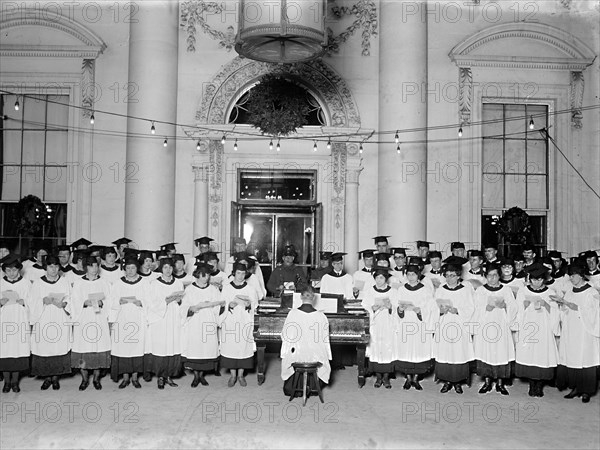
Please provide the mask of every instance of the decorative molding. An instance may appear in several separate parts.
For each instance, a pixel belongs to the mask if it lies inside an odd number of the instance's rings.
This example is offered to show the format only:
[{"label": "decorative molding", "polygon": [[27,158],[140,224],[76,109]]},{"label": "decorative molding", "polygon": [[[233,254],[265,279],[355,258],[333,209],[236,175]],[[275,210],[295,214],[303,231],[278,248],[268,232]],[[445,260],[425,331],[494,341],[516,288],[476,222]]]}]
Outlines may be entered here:
[{"label": "decorative molding", "polygon": [[473,89],[472,70],[468,67],[459,67],[459,123],[464,126],[470,123],[471,119],[471,113]]},{"label": "decorative molding", "polygon": [[570,10],[571,8],[571,6],[572,0],[560,0],[561,5],[566,9]]},{"label": "decorative molding", "polygon": [[364,168],[365,167],[360,166],[359,168],[353,169],[348,169],[346,173],[346,184],[359,184],[359,178],[361,173]]},{"label": "decorative molding", "polygon": [[210,176],[211,202],[215,203],[220,202],[222,197],[223,159],[224,148],[220,141],[211,140],[209,144],[209,158]]},{"label": "decorative molding", "polygon": [[332,168],[333,172],[332,175],[333,189],[336,197],[343,200],[345,192],[347,162],[346,145],[343,143],[334,143],[331,150],[332,164]]},{"label": "decorative molding", "polygon": [[81,99],[82,113],[82,117],[86,118],[90,118],[92,114],[96,94],[95,79],[95,59],[83,59],[82,63],[81,86]]},{"label": "decorative molding", "polygon": [[194,181],[195,183],[200,182],[208,182],[209,180],[210,171],[208,166],[204,164],[200,165],[193,164],[192,168],[194,175]]},{"label": "decorative molding", "polygon": [[355,5],[339,7],[335,5],[331,7],[332,14],[337,18],[347,15],[352,15],[356,16],[354,22],[338,35],[334,36],[331,28],[327,27],[328,37],[328,41],[326,49],[326,53],[329,57],[333,53],[338,53],[340,45],[346,42],[350,36],[354,35],[359,28],[362,29],[361,38],[362,36],[361,46],[362,50],[361,52],[362,56],[370,56],[370,43],[371,37],[377,35],[378,20],[377,7],[374,1],[370,0],[359,0]]},{"label": "decorative molding", "polygon": [[469,57],[455,56],[453,60],[459,68],[483,67],[488,68],[528,69],[549,70],[559,70],[580,71],[584,70],[593,63],[593,58],[582,60],[573,60],[566,58],[552,58],[493,56],[494,57],[483,56]]},{"label": "decorative molding", "polygon": [[359,144],[355,143],[347,143],[346,145],[346,149],[348,156],[355,156],[359,154]]},{"label": "decorative molding", "polygon": [[571,123],[573,128],[580,129],[583,127],[582,119],[583,117],[582,108],[584,88],[584,77],[582,72],[578,71],[573,71],[571,74],[571,83],[570,87],[571,95]]},{"label": "decorative molding", "polygon": [[243,92],[252,86],[259,78],[268,73],[280,73],[291,76],[324,103],[323,108],[329,121],[328,125],[336,127],[360,127],[360,118],[356,104],[352,96],[351,91],[343,79],[326,64],[320,60],[283,66],[275,64],[253,61],[236,57],[227,65],[209,82],[204,84],[204,94],[196,118],[199,124],[226,124],[229,108]]}]

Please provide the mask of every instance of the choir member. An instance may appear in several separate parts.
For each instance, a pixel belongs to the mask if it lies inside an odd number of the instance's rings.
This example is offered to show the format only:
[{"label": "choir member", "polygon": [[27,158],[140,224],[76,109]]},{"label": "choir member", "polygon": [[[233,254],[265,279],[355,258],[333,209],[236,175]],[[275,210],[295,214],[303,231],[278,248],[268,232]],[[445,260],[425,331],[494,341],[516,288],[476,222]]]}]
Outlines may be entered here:
[{"label": "choir member", "polygon": [[464,242],[460,242],[456,241],[457,242],[452,242],[450,246],[451,254],[456,257],[465,258],[466,254],[466,250]]},{"label": "choir member", "polygon": [[160,246],[160,251],[166,252],[166,256],[170,258],[172,258],[175,253],[177,253],[176,246],[179,243],[172,243],[174,242],[170,243],[164,244]]},{"label": "choir member", "polygon": [[517,319],[517,331],[515,349],[515,376],[529,380],[529,388],[528,395],[534,397],[544,397],[543,389],[544,383],[553,379],[558,362],[558,349],[555,337],[558,332],[559,315],[558,304],[550,298],[551,291],[544,284],[546,269],[542,267],[530,272],[530,284],[521,286],[516,297],[518,310]]},{"label": "choir member", "polygon": [[386,235],[380,235],[382,236],[377,236],[373,238],[377,253],[388,253],[390,252],[388,238],[392,236]]},{"label": "choir member", "polygon": [[423,275],[429,279],[432,283],[435,291],[442,285],[445,280],[442,271],[442,256],[441,252],[437,251],[431,251],[429,254],[430,264],[425,267],[424,270]]},{"label": "choir member", "polygon": [[510,288],[500,283],[500,266],[496,263],[489,263],[486,275],[486,283],[475,292],[474,301],[475,309],[472,320],[475,326],[474,335],[474,353],[477,364],[477,374],[486,380],[478,393],[484,394],[492,390],[494,380],[496,380],[496,391],[504,395],[509,395],[503,381],[512,377],[511,371],[515,358],[515,351],[511,328],[516,320],[518,308],[513,294]]},{"label": "choir member", "polygon": [[209,251],[198,256],[202,257],[196,258],[202,262],[206,262],[212,269],[210,276],[210,283],[215,286],[221,291],[223,287],[223,284],[227,282],[228,274],[222,272],[219,268],[219,263],[218,252]]},{"label": "choir member", "polygon": [[125,275],[111,287],[111,309],[110,320],[113,324],[112,328],[111,361],[111,377],[116,383],[122,374],[123,379],[119,386],[120,390],[126,387],[131,383],[136,388],[141,388],[138,378],[138,373],[144,370],[143,364],[150,298],[149,281],[138,274],[139,262],[135,256],[130,255],[125,258],[124,263]]},{"label": "choir member", "polygon": [[366,290],[362,302],[362,307],[369,313],[370,321],[370,339],[366,351],[366,355],[369,359],[369,369],[376,374],[375,388],[379,388],[383,384],[388,390],[392,387],[389,379],[390,373],[394,373],[395,345],[394,333],[395,329],[395,322],[394,313],[398,307],[398,291],[390,287],[387,282],[390,275],[390,269],[381,267],[373,270],[375,284]]},{"label": "choir member", "polygon": [[398,289],[399,287],[407,282],[406,271],[406,263],[407,261],[406,248],[396,247],[392,248],[393,256],[394,266],[392,270],[391,275],[390,285]]},{"label": "choir member", "polygon": [[352,276],[345,272],[343,257],[347,253],[337,252],[332,254],[331,258],[332,264],[332,271],[329,273],[324,275],[321,281],[320,294],[343,294],[345,299],[353,298],[353,288],[354,282]]},{"label": "choir member", "polygon": [[72,287],[74,285],[75,281],[81,278],[87,273],[83,265],[84,258],[90,254],[87,250],[79,249],[75,249],[72,254],[72,263],[71,270],[65,273],[64,277],[69,283]]},{"label": "choir member", "polygon": [[157,383],[159,389],[164,389],[165,383],[173,387],[178,386],[171,378],[181,375],[181,326],[180,307],[184,293],[184,287],[181,281],[173,277],[173,268],[174,264],[171,258],[167,257],[160,260],[161,275],[150,282],[149,310],[148,343],[144,361],[144,371],[156,374],[158,378]]},{"label": "choir member", "polygon": [[363,262],[363,268],[356,271],[353,275],[353,295],[357,298],[363,298],[365,289],[367,289],[374,284],[374,280],[372,276],[372,272],[374,263],[374,250],[369,249],[359,252],[359,259],[362,258]]},{"label": "choir member", "polygon": [[42,241],[34,243],[33,250],[34,257],[29,259],[23,263],[23,267],[22,271],[23,277],[33,283],[33,282],[46,274],[45,268],[45,260],[48,255],[48,244]]},{"label": "choir member", "polygon": [[117,253],[117,261],[124,261],[125,257],[125,250],[129,248],[129,244],[133,241],[132,240],[125,237],[123,237],[111,242],[115,245]]},{"label": "choir member", "polygon": [[[283,391],[286,396],[290,396],[298,389],[302,389],[302,375],[296,374],[292,364],[298,362],[316,362],[321,363],[317,370],[317,375],[322,386],[329,383],[331,369],[329,361],[332,357],[329,341],[329,321],[323,312],[317,311],[314,307],[315,294],[313,288],[306,286],[301,294],[302,305],[297,308],[291,309],[286,318],[282,329],[281,364],[281,377],[284,382]],[[317,386],[309,385],[310,390],[316,390]],[[313,383],[312,378],[309,383]]]},{"label": "choir member", "polygon": [[525,259],[524,268],[525,268],[533,264],[537,261],[537,257],[536,255],[534,246],[529,244],[527,244],[523,246],[522,254],[524,259]]},{"label": "choir member", "polygon": [[267,289],[275,296],[279,297],[283,291],[287,289],[296,290],[302,290],[307,284],[303,270],[295,264],[297,253],[293,245],[287,245],[284,249],[282,257],[282,265],[277,266],[272,273],[267,284]]},{"label": "choir member", "polygon": [[123,272],[120,266],[117,262],[117,252],[115,248],[111,246],[105,246],[101,251],[101,258],[103,261],[100,266],[99,275],[107,282],[112,285],[116,282],[123,276]]},{"label": "choir member", "polygon": [[220,321],[220,312],[225,303],[221,298],[219,289],[210,283],[210,275],[212,267],[205,263],[199,263],[196,267],[193,274],[195,281],[185,289],[180,310],[183,325],[181,330],[182,348],[182,355],[184,367],[193,371],[194,377],[190,387],[194,388],[201,384],[205,386],[209,385],[204,376],[205,371],[216,371],[218,366],[219,351],[218,328]]},{"label": "choir member", "polygon": [[319,251],[319,267],[311,270],[310,277],[310,282],[312,287],[317,290],[320,289],[321,280],[324,275],[328,273],[332,270],[331,259],[332,252],[328,251]]},{"label": "choir member", "polygon": [[73,269],[70,264],[71,260],[71,249],[69,245],[61,245],[57,247],[57,255],[59,259],[60,263],[60,271],[62,276],[64,276]]},{"label": "choir member", "polygon": [[524,284],[526,282],[527,274],[524,269],[525,269],[525,259],[522,253],[513,255],[514,269],[514,274],[515,278],[523,280]]},{"label": "choir member", "polygon": [[230,370],[231,376],[228,382],[228,387],[233,387],[238,380],[241,386],[247,385],[243,370],[253,368],[253,358],[256,347],[253,336],[254,312],[258,304],[258,300],[255,289],[246,282],[247,267],[240,263],[235,263],[233,268],[234,278],[230,283],[224,285],[221,298],[225,303],[225,311],[221,318],[221,366]]},{"label": "choir member", "polygon": [[[266,295],[266,290],[263,291],[263,289],[258,280],[258,278],[254,272],[257,265],[256,258],[252,257],[245,252],[241,252],[235,255],[236,262],[246,265],[247,272],[245,277],[245,281],[255,290],[256,296],[258,300],[262,300]],[[228,282],[232,281],[234,277],[233,272],[228,278]]]},{"label": "choir member", "polygon": [[471,250],[469,253],[469,259],[470,269],[464,272],[463,273],[462,278],[465,282],[469,282],[471,287],[474,289],[476,289],[486,283],[485,273],[483,269],[483,262],[484,254],[479,250]]},{"label": "choir member", "polygon": [[416,241],[417,252],[419,257],[421,258],[421,265],[424,266],[430,263],[429,258],[430,244],[432,244],[431,242],[418,240],[420,241]]},{"label": "choir member", "polygon": [[585,275],[588,280],[589,284],[596,289],[600,291],[600,268],[598,264],[598,254],[594,250],[589,250],[581,254],[582,260],[584,260],[587,266],[587,269]]},{"label": "choir member", "polygon": [[395,370],[405,374],[406,378],[403,388],[407,390],[413,387],[418,390],[423,390],[419,382],[419,377],[430,371],[433,365],[432,356],[432,330],[436,319],[434,315],[437,311],[432,292],[423,285],[420,280],[421,271],[419,265],[408,265],[406,269],[407,282],[398,289],[398,306],[395,312],[396,327],[395,340]]},{"label": "choir member", "polygon": [[184,284],[184,288],[191,284],[194,280],[193,274],[188,274],[185,270],[185,266],[186,264],[184,255],[179,253],[172,254],[172,259],[174,263],[173,277],[179,280]]},{"label": "choir member", "polygon": [[[422,273],[424,268],[423,262],[421,257],[412,256],[408,258],[408,265],[415,265],[419,266],[420,273],[419,277],[419,281],[425,286],[425,288],[429,289],[432,294],[432,296],[436,289],[434,286],[431,278],[427,277]],[[392,287],[396,287],[393,284]]]},{"label": "choir member", "polygon": [[514,265],[514,261],[509,258],[500,258],[500,268],[501,270],[500,283],[509,287],[511,290],[514,296],[516,296],[519,290],[525,286],[525,282],[521,279],[517,278],[514,274],[515,270]]},{"label": "choir member", "polygon": [[[562,298],[565,295],[566,291],[570,289],[571,285],[568,275],[565,273],[564,277],[554,278],[551,274],[554,267],[552,260],[548,256],[540,260],[542,266],[547,269],[546,279],[545,277],[544,283],[554,294]],[[539,266],[539,264],[535,264],[529,267],[529,273],[533,267]]]},{"label": "choir member", "polygon": [[156,278],[159,274],[154,272],[154,266],[155,262],[154,257],[154,252],[149,250],[139,250],[139,268],[138,273],[141,277],[146,278],[148,282],[149,282]]},{"label": "choir member", "polygon": [[0,348],[0,370],[3,374],[5,383],[1,392],[8,393],[11,389],[16,393],[20,392],[19,381],[19,374],[29,370],[30,346],[30,333],[28,303],[31,283],[20,275],[22,265],[17,255],[4,255],[1,267],[4,275],[0,280],[0,325],[2,332],[2,344]]},{"label": "choir member", "polygon": [[554,250],[548,251],[548,256],[551,260],[553,265],[551,272],[552,277],[555,279],[566,277],[568,281],[567,267],[568,265],[566,261],[562,256],[561,252]]},{"label": "choir member", "polygon": [[560,309],[561,332],[559,346],[559,364],[557,370],[556,386],[561,390],[568,387],[572,390],[564,397],[569,399],[580,395],[584,403],[590,402],[590,396],[595,394],[597,387],[596,371],[600,363],[600,294],[587,281],[585,277],[585,267],[577,264],[569,267],[568,273],[573,287],[566,293]]},{"label": "choir member", "polygon": [[199,254],[202,254],[207,252],[211,250],[211,243],[214,239],[211,238],[206,236],[204,236],[194,240],[194,242],[197,248],[198,248]]},{"label": "choir member", "polygon": [[89,386],[89,371],[93,371],[93,385],[96,390],[101,390],[102,386],[100,380],[101,370],[110,368],[111,356],[110,351],[111,343],[108,319],[111,308],[110,299],[110,283],[103,278],[99,276],[99,268],[96,258],[92,256],[85,256],[82,263],[86,269],[86,274],[74,282],[71,299],[71,306],[73,325],[73,339],[71,355],[71,368],[80,369],[82,380],[78,390],[83,391]]},{"label": "choir member", "polygon": [[470,320],[474,311],[473,290],[463,285],[460,281],[460,277],[462,270],[462,266],[450,264],[444,267],[445,284],[438,289],[435,294],[436,306],[434,312],[436,319],[433,353],[436,361],[435,370],[436,377],[445,383],[440,392],[447,393],[453,385],[455,390],[460,395],[463,391],[460,383],[468,379],[470,375],[470,362],[474,360],[474,353],[471,338]]},{"label": "choir member", "polygon": [[485,258],[484,264],[486,267],[491,264],[498,263],[498,257],[497,255],[498,251],[498,245],[495,243],[490,242],[483,245],[484,256]]},{"label": "choir member", "polygon": [[[231,255],[228,259],[225,265],[224,272],[229,275],[232,271],[233,265],[236,259],[235,255],[239,253],[247,253],[250,257],[255,257],[254,253],[248,252],[247,244],[245,238],[241,237],[233,237],[233,251]],[[260,285],[260,291],[266,292],[265,283],[260,264],[256,264],[252,269]]]},{"label": "choir member", "polygon": [[45,258],[45,275],[34,281],[30,293],[29,303],[30,315],[30,322],[33,327],[31,342],[32,351],[31,372],[33,376],[45,377],[41,389],[46,390],[52,385],[54,390],[60,389],[59,379],[60,375],[71,374],[71,322],[70,315],[72,311],[71,286],[65,277],[61,277],[59,272],[60,262],[56,256],[50,255]]},{"label": "choir member", "polygon": [[84,238],[80,238],[72,243],[70,246],[73,251],[78,250],[87,250],[88,248],[92,243],[92,242]]}]

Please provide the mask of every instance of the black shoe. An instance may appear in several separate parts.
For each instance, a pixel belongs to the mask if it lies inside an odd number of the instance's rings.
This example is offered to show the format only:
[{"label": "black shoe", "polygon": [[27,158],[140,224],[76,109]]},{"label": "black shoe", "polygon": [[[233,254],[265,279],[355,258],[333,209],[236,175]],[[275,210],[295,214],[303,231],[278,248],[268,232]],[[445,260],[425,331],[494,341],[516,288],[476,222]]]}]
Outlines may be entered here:
[{"label": "black shoe", "polygon": [[143,375],[143,380],[146,382],[151,382],[152,380],[152,375],[148,373],[147,373]]},{"label": "black shoe", "polygon": [[3,393],[7,393],[10,392],[11,388],[11,386],[7,383],[5,383],[2,390]]},{"label": "black shoe", "polygon": [[509,395],[509,393],[503,384],[496,383],[496,391],[503,395]]},{"label": "black shoe", "polygon": [[214,375],[219,377],[222,376],[220,372],[220,370],[216,370]]},{"label": "black shoe", "polygon": [[452,385],[451,383],[447,382],[446,381],[440,391],[442,393],[446,393],[451,389]]},{"label": "black shoe", "polygon": [[537,382],[531,381],[529,382],[529,386],[528,395],[531,397],[537,397]]},{"label": "black shoe", "polygon": [[492,383],[488,383],[486,382],[479,390],[479,394],[485,394],[491,391],[493,387]]},{"label": "black shoe", "polygon": [[200,376],[199,379],[200,383],[204,386],[208,386],[209,384],[204,377],[205,376]]},{"label": "black shoe", "polygon": [[588,394],[582,394],[582,401],[583,403],[587,403],[590,402],[590,395]]},{"label": "black shoe", "polygon": [[125,380],[124,378],[118,387],[119,389],[123,389],[127,387],[130,383],[130,381],[129,379]]},{"label": "black shoe", "polygon": [[376,388],[380,388],[382,386],[383,382],[383,380],[381,378],[377,378],[374,384],[375,389]]},{"label": "black shoe", "polygon": [[89,385],[89,381],[83,380],[85,381],[82,381],[79,387],[80,392],[81,391],[85,391]]},{"label": "black shoe", "polygon": [[412,385],[411,381],[408,379],[407,378],[403,386],[403,389],[407,390],[411,390],[410,389]]},{"label": "black shoe", "polygon": [[159,377],[157,383],[158,389],[164,389],[165,385],[164,379]]},{"label": "black shoe", "polygon": [[192,380],[191,386],[192,388],[196,388],[199,384],[200,383],[200,379],[198,377],[194,377],[193,382]]},{"label": "black shoe", "polygon": [[423,389],[418,380],[416,379],[411,382],[413,383],[411,383],[414,388],[419,391],[423,390]]},{"label": "black shoe", "polygon": [[578,394],[576,388],[573,388],[568,394],[564,396],[564,398],[569,399],[571,399],[576,397],[580,394]]},{"label": "black shoe", "polygon": [[138,389],[142,387],[138,380],[137,379],[133,379],[135,380],[132,380],[132,384],[134,387],[134,388]]},{"label": "black shoe", "polygon": [[391,389],[392,387],[391,382],[390,384],[389,377],[388,379],[387,377],[383,379],[383,384],[386,389]]},{"label": "black shoe", "polygon": [[18,393],[20,392],[20,388],[18,384],[14,384],[13,386],[12,384],[12,390],[14,393]]},{"label": "black shoe", "polygon": [[463,390],[460,384],[459,383],[455,383],[454,386],[455,392],[458,394],[462,394],[463,392]]},{"label": "black shoe", "polygon": [[53,390],[58,390],[60,389],[60,385],[58,380],[54,380],[53,382],[52,380],[52,386]]},{"label": "black shoe", "polygon": [[49,389],[52,384],[52,382],[48,379],[46,379],[41,386],[41,390],[45,390]]},{"label": "black shoe", "polygon": [[94,388],[97,390],[101,390],[102,388],[101,382],[98,380],[94,380],[93,383]]},{"label": "black shoe", "polygon": [[179,386],[170,379],[171,378],[166,378],[165,383],[170,386],[172,387],[176,387]]}]

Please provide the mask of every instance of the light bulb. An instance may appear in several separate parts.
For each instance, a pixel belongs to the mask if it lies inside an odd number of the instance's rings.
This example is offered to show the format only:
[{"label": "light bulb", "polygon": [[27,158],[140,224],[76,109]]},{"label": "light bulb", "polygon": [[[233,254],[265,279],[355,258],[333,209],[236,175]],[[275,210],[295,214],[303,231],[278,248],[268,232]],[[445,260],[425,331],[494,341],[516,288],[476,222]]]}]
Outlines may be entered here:
[{"label": "light bulb", "polygon": [[272,139],[269,143],[269,150],[273,150],[273,142]]},{"label": "light bulb", "polygon": [[196,147],[197,150],[200,150],[201,148],[200,141],[198,141]]},{"label": "light bulb", "polygon": [[399,144],[399,138],[398,131],[396,131],[395,138],[395,143],[398,144]]},{"label": "light bulb", "polygon": [[164,147],[167,147],[168,143],[167,138],[165,138],[163,144]]},{"label": "light bulb", "polygon": [[90,118],[90,124],[94,124],[95,122],[95,118],[93,112]]},{"label": "light bulb", "polygon": [[221,140],[221,144],[224,144],[226,140],[226,136],[224,135],[223,135]]},{"label": "light bulb", "polygon": [[18,99],[15,101],[14,108],[17,112],[18,110],[19,112],[20,106]]},{"label": "light bulb", "polygon": [[327,145],[327,150],[331,150],[331,145],[332,145],[330,140],[328,140]]},{"label": "light bulb", "polygon": [[400,155],[401,153],[400,145],[398,143],[397,147],[396,152],[397,150],[397,154]]},{"label": "light bulb", "polygon": [[236,151],[238,150],[238,148],[237,139],[236,137],[233,148],[235,152]]},{"label": "light bulb", "polygon": [[363,147],[362,142],[359,147],[359,153],[362,154],[363,152]]},{"label": "light bulb", "polygon": [[152,122],[151,129],[150,128],[151,134],[153,134],[154,135],[156,131],[155,127],[154,122]]},{"label": "light bulb", "polygon": [[315,151],[315,153],[318,149],[316,141],[314,142],[313,151]]},{"label": "light bulb", "polygon": [[533,116],[531,116],[529,124],[529,129],[533,130],[535,125],[534,124]]},{"label": "light bulb", "polygon": [[279,152],[281,149],[280,142],[278,141],[276,148],[277,151]]},{"label": "light bulb", "polygon": [[458,136],[461,137],[462,137],[463,133],[463,130],[461,126],[458,131]]}]

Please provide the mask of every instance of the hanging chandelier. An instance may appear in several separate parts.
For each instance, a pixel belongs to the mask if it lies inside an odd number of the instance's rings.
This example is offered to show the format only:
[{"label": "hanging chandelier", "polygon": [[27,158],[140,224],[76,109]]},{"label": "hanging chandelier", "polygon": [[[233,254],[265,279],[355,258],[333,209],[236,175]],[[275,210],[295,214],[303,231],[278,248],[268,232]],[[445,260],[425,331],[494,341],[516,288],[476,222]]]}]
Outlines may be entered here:
[{"label": "hanging chandelier", "polygon": [[318,57],[324,53],[327,42],[327,34],[325,30],[325,12],[327,0],[240,0],[239,17],[235,48],[236,52],[242,56],[253,60],[276,63],[293,63],[309,61]]}]

